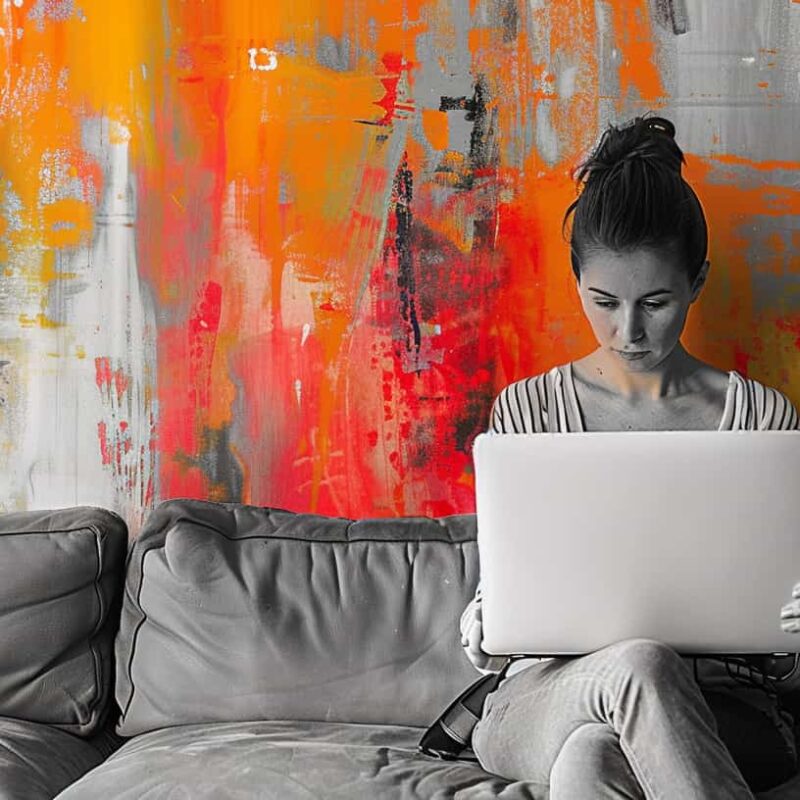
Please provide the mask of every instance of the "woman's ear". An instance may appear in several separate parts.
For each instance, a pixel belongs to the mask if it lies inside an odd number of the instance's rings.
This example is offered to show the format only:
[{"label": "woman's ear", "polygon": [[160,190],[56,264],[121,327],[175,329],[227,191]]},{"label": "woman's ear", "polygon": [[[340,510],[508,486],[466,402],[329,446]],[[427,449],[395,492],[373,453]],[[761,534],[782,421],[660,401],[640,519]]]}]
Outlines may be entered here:
[{"label": "woman's ear", "polygon": [[693,283],[690,298],[690,303],[693,303],[699,295],[705,283],[710,266],[710,261],[705,260],[700,270]]}]

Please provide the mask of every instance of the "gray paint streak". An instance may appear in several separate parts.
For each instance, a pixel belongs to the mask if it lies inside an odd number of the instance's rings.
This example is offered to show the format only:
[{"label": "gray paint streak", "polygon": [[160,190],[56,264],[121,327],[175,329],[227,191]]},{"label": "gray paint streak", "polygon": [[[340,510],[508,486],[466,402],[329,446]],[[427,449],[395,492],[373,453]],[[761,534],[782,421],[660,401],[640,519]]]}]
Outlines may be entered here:
[{"label": "gray paint streak", "polygon": [[352,69],[352,62],[350,56],[351,49],[349,40],[345,37],[339,40],[332,36],[322,36],[318,42],[317,47],[317,60],[320,65],[339,72],[344,72]]}]

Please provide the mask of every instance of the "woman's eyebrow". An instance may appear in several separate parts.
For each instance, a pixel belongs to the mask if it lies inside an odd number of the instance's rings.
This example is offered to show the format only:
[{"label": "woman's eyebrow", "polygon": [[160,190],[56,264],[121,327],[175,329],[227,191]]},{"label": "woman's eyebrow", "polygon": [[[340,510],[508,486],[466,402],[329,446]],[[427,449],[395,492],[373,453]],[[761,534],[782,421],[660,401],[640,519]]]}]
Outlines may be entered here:
[{"label": "woman's eyebrow", "polygon": [[[659,289],[648,293],[644,295],[640,299],[648,298],[656,295],[663,294],[668,294],[672,291],[668,289]],[[617,297],[610,293],[594,287],[588,287],[588,291],[593,291],[605,296],[612,298],[617,299]]]}]

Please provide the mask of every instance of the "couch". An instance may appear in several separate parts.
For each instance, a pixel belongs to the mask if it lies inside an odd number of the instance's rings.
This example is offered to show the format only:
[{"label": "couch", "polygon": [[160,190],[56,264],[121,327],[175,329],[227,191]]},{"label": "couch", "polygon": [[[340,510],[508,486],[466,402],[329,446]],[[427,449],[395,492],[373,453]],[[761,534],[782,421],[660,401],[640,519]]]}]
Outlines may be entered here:
[{"label": "couch", "polygon": [[171,499],[152,511],[141,534],[128,546],[124,521],[97,507],[0,515],[0,800],[142,800],[278,798],[284,800],[383,798],[532,799],[532,786],[491,776],[471,761],[443,762],[417,752],[420,734],[444,706],[477,676],[459,644],[458,619],[475,588],[478,574],[475,516],[353,520],[236,504]]},{"label": "couch", "polygon": [[[441,761],[418,753],[417,744],[428,723],[478,675],[459,646],[458,619],[474,590],[479,572],[474,514],[447,517],[353,520],[236,504],[171,499],[152,511],[141,534],[129,545],[125,521],[107,510],[87,507],[0,515],[0,800],[251,800],[372,799],[532,800],[536,787],[525,781],[510,782],[482,770],[473,760]],[[800,776],[789,785],[758,797],[764,800],[800,797]]]}]

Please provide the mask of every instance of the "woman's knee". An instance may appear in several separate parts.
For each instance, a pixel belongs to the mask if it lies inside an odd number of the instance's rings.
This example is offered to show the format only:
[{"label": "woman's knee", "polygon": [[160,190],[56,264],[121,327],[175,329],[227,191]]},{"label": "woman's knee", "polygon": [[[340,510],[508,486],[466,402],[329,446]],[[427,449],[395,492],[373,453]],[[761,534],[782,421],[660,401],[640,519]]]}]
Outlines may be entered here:
[{"label": "woman's knee", "polygon": [[633,638],[616,643],[606,648],[607,654],[614,662],[617,668],[621,667],[631,674],[651,682],[666,679],[671,681],[675,679],[676,675],[685,676],[689,675],[687,668],[680,656],[674,649],[660,641],[644,638]]},{"label": "woman's knee", "polygon": [[643,796],[639,785],[621,749],[618,737],[610,727],[603,723],[586,723],[575,729],[566,739],[553,764],[550,777],[551,798],[602,797],[638,798]]}]

